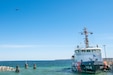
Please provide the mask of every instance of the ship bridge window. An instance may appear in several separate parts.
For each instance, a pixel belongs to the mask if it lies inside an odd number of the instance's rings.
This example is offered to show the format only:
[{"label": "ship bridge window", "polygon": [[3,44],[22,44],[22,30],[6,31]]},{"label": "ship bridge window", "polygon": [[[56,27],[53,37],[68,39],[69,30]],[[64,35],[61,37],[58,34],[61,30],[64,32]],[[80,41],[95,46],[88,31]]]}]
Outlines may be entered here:
[{"label": "ship bridge window", "polygon": [[87,50],[87,52],[90,52],[90,50]]},{"label": "ship bridge window", "polygon": [[78,50],[74,51],[77,53],[80,51]]},{"label": "ship bridge window", "polygon": [[82,52],[85,52],[85,50],[82,50]]}]

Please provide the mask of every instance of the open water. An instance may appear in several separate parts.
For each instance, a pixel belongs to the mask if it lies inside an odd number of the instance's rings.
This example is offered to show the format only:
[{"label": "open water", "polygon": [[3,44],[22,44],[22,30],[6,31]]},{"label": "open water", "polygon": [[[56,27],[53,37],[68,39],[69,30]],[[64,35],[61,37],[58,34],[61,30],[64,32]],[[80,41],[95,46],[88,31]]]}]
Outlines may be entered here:
[{"label": "open water", "polygon": [[[71,61],[69,60],[57,60],[55,61],[27,61],[28,65],[29,65],[28,69],[26,69],[24,68],[25,62],[26,61],[0,61],[0,65],[4,66],[8,66],[16,68],[14,67],[17,65],[18,65],[20,70],[20,72],[18,73],[13,72],[15,71],[0,72],[0,75],[113,75],[113,72],[104,72],[97,74],[87,74],[75,73],[71,71]],[[37,67],[34,71],[33,67],[33,64],[36,64],[37,66]]]}]

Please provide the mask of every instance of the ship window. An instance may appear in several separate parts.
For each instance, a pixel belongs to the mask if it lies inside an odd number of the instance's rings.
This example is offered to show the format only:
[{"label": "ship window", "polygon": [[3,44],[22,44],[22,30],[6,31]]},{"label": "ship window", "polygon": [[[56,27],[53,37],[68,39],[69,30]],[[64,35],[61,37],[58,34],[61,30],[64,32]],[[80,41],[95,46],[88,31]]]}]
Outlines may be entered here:
[{"label": "ship window", "polygon": [[87,50],[87,52],[90,52],[90,50]]},{"label": "ship window", "polygon": [[77,53],[78,51],[79,50],[74,51]]},{"label": "ship window", "polygon": [[75,52],[77,53],[81,51],[77,50]]},{"label": "ship window", "polygon": [[85,50],[82,50],[82,52],[85,52]]},{"label": "ship window", "polygon": [[80,52],[79,49],[78,52]]}]

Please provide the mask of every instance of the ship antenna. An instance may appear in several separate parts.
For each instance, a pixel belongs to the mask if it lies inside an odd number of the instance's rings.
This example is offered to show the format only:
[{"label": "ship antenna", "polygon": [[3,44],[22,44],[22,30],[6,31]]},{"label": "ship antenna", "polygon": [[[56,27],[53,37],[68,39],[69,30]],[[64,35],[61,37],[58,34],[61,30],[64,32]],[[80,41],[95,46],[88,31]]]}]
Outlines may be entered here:
[{"label": "ship antenna", "polygon": [[88,32],[86,28],[82,29],[85,31],[81,32],[81,35],[85,35],[85,45],[87,49],[89,47],[88,34],[94,34],[92,32]]}]

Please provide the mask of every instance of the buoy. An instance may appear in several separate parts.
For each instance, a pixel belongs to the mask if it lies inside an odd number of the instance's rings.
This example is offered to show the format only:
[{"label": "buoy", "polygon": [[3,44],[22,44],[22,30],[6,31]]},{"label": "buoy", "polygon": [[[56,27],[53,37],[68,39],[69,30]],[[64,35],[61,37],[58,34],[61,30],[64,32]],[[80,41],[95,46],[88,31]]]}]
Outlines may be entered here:
[{"label": "buoy", "polygon": [[19,67],[20,66],[16,66],[16,68],[15,72],[18,73],[20,72]]},{"label": "buoy", "polygon": [[33,67],[33,69],[36,69],[36,64],[34,64]]}]

